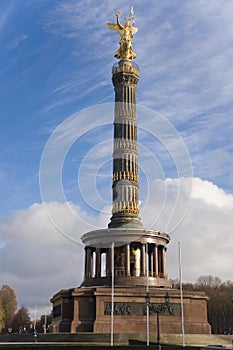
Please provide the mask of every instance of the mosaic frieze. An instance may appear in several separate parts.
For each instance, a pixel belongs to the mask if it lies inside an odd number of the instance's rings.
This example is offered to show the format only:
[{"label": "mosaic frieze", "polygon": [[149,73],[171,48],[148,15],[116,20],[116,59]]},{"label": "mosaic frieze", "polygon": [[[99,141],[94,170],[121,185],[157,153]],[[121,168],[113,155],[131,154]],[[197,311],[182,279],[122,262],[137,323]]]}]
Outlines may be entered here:
[{"label": "mosaic frieze", "polygon": [[[146,303],[128,302],[115,302],[114,305],[114,315],[135,316],[145,316],[147,307],[146,308]],[[175,303],[177,304],[170,304],[170,306],[165,310],[159,313],[162,315],[165,316],[181,316],[180,304]],[[160,306],[160,304],[156,303],[150,303],[149,308],[149,315],[153,316],[154,314],[155,316],[157,311]],[[111,302],[105,302],[104,305],[104,314],[107,315],[111,315]]]}]

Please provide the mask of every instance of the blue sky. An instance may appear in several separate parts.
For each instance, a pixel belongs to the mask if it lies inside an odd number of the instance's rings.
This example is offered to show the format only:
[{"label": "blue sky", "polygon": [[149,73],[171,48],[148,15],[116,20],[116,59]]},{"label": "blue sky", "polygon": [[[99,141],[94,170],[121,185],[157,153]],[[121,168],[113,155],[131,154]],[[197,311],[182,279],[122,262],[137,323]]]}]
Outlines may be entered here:
[{"label": "blue sky", "polygon": [[[185,206],[191,197],[190,209],[181,225],[176,230],[170,246],[170,277],[175,278],[177,272],[174,268],[178,239],[184,243],[184,279],[193,280],[202,274],[217,274],[224,280],[233,278],[228,266],[232,266],[231,245],[232,241],[233,179],[232,121],[233,109],[232,95],[233,91],[233,4],[231,0],[206,1],[202,0],[176,0],[138,1],[105,1],[41,0],[0,0],[0,94],[1,116],[0,180],[1,190],[0,224],[1,260],[2,269],[0,283],[9,283],[16,289],[20,302],[32,307],[36,304],[42,307],[57,290],[79,284],[82,278],[82,267],[77,271],[73,266],[81,266],[83,259],[83,246],[64,239],[49,223],[42,204],[39,182],[41,158],[47,142],[61,124],[66,128],[75,129],[80,138],[74,138],[64,159],[62,170],[62,187],[66,198],[61,204],[56,196],[46,198],[54,220],[76,240],[91,227],[105,227],[110,218],[111,200],[112,104],[114,95],[111,79],[111,69],[116,60],[113,56],[118,47],[118,35],[107,28],[106,22],[115,22],[115,11],[120,8],[122,21],[128,15],[130,7],[134,5],[136,25],[140,29],[134,38],[134,49],[137,55],[136,63],[140,66],[140,79],[137,92],[140,160],[142,217],[145,224],[150,225],[150,211],[161,211],[159,200],[163,201],[165,185],[167,206],[162,215],[156,222],[155,228],[167,230],[166,220],[171,204],[176,202],[172,191],[178,188],[177,179],[180,175],[194,179],[194,191],[190,196],[188,181],[184,180],[182,190]],[[183,163],[178,173],[176,166],[183,159],[184,153],[175,154],[178,137],[182,137],[189,153],[192,165]],[[170,141],[158,132],[161,119],[171,123],[172,137]],[[79,214],[75,220],[69,218],[65,201]],[[70,264],[68,277],[65,267],[59,267],[54,263],[59,260]],[[207,246],[212,254],[207,262],[205,257]],[[39,281],[44,281],[45,289],[38,288]],[[151,153],[153,160],[153,171],[151,171]],[[197,251],[201,257],[197,263]],[[149,197],[149,206],[144,204]],[[85,178],[86,171],[91,175]]]}]

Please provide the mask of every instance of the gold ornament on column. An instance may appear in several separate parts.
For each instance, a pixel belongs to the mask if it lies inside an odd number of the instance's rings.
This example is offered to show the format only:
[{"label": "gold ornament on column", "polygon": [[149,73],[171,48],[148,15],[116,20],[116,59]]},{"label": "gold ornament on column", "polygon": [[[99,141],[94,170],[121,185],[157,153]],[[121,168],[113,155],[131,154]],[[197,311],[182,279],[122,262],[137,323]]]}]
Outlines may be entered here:
[{"label": "gold ornament on column", "polygon": [[116,12],[116,23],[107,23],[108,28],[115,31],[120,35],[120,39],[119,44],[120,46],[114,56],[119,59],[135,59],[136,55],[133,50],[132,45],[133,41],[132,40],[133,36],[138,30],[138,28],[133,26],[134,22],[134,11],[132,6],[131,8],[131,17],[129,18],[125,18],[125,24],[120,23],[119,16],[120,16],[120,12],[118,9]]}]

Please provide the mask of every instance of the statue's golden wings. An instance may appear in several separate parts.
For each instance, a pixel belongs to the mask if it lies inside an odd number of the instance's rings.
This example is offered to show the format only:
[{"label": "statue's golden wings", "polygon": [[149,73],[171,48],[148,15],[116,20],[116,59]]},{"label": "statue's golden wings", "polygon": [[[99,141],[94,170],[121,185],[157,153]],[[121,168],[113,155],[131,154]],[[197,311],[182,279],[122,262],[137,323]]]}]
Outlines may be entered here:
[{"label": "statue's golden wings", "polygon": [[[107,23],[108,28],[117,32],[121,35],[123,28],[123,26],[121,26],[118,24],[111,23]],[[136,27],[131,26],[131,31],[133,36],[138,30],[138,28]]]},{"label": "statue's golden wings", "polygon": [[109,23],[107,23],[108,28],[117,32],[120,34],[122,33],[122,28],[119,28],[121,27],[117,24]]},{"label": "statue's golden wings", "polygon": [[136,33],[137,31],[138,33],[138,28],[136,27],[130,27],[132,28],[131,32],[132,30],[132,35]]}]

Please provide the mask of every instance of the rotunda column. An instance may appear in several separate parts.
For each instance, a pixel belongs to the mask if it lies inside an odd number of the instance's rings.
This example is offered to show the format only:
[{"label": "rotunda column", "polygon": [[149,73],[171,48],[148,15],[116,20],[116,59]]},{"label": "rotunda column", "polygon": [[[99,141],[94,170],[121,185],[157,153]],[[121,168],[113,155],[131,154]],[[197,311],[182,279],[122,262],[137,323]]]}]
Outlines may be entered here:
[{"label": "rotunda column", "polygon": [[87,247],[85,247],[85,261],[84,276],[84,280],[88,278],[88,264],[87,251]]},{"label": "rotunda column", "polygon": [[153,277],[154,275],[154,262],[153,255],[153,251],[151,251],[150,254],[149,258],[150,256],[150,276]]},{"label": "rotunda column", "polygon": [[125,274],[126,276],[130,276],[130,244],[127,244],[125,247]]},{"label": "rotunda column", "polygon": [[163,246],[159,246],[158,249],[158,267],[159,277],[163,277]]},{"label": "rotunda column", "polygon": [[88,247],[88,267],[89,265],[88,270],[88,278],[92,278],[93,270],[93,249],[90,247]]},{"label": "rotunda column", "polygon": [[163,272],[165,279],[167,276],[167,266],[166,251],[166,247],[163,247]]},{"label": "rotunda column", "polygon": [[96,248],[96,254],[95,269],[95,277],[100,277],[101,275],[101,255],[100,248]]},{"label": "rotunda column", "polygon": [[146,246],[143,242],[141,245],[141,276],[146,276],[146,248],[145,250]]},{"label": "rotunda column", "polygon": [[155,277],[158,277],[159,273],[158,268],[158,246],[156,245],[155,244],[153,249],[154,265],[154,271]]},{"label": "rotunda column", "polygon": [[86,278],[90,278],[91,276],[91,272],[90,274],[91,268],[91,248],[89,247],[85,247],[86,253],[86,264],[85,268],[86,272]]},{"label": "rotunda column", "polygon": [[108,275],[111,276],[112,274],[112,258],[113,260],[112,253],[112,248],[110,248],[112,247],[108,248],[108,260],[107,258],[108,262],[107,264],[108,266]]}]

